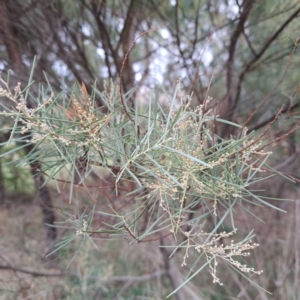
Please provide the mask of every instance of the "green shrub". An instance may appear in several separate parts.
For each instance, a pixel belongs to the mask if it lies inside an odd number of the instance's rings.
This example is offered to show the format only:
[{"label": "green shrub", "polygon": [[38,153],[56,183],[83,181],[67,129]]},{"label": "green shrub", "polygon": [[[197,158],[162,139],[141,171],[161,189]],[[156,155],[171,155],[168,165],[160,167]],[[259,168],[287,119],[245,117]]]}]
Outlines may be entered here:
[{"label": "green shrub", "polygon": [[[57,245],[55,251],[74,243],[77,250],[88,240],[97,247],[94,236],[108,235],[112,238],[127,238],[136,243],[156,241],[168,237],[162,247],[171,248],[170,257],[178,252],[182,251],[182,266],[188,265],[191,271],[178,289],[208,266],[213,282],[223,284],[217,273],[218,262],[225,262],[241,274],[262,274],[239,259],[250,255],[249,251],[259,246],[251,241],[254,236],[252,232],[238,241],[232,240],[237,231],[235,224],[235,206],[243,207],[247,203],[278,209],[250,188],[257,182],[276,175],[275,171],[268,176],[263,176],[265,171],[272,169],[265,163],[271,153],[263,151],[262,135],[247,134],[247,129],[219,118],[209,106],[210,97],[202,105],[192,109],[190,105],[192,97],[184,94],[178,81],[174,94],[170,97],[161,85],[149,96],[146,107],[137,101],[134,110],[128,107],[131,92],[120,98],[120,94],[113,84],[101,91],[94,85],[90,96],[83,83],[81,88],[75,86],[69,97],[65,92],[54,94],[50,86],[45,89],[41,88],[39,98],[32,97],[36,102],[36,107],[28,108],[27,100],[32,81],[23,91],[19,83],[12,92],[6,82],[1,79],[2,87],[0,91],[1,96],[6,97],[12,102],[14,108],[5,108],[1,114],[14,119],[14,125],[11,129],[11,137],[7,143],[16,142],[23,144],[16,149],[26,147],[29,143],[34,145],[34,151],[18,160],[29,165],[36,164],[46,178],[46,183],[50,181],[56,184],[58,191],[60,181],[69,184],[69,201],[76,206],[81,199],[78,193],[74,194],[74,190],[79,186],[89,191],[89,176],[100,169],[109,174],[110,179],[99,183],[96,188],[102,190],[110,205],[102,205],[99,211],[94,208],[88,208],[77,216],[64,212],[65,222],[54,225],[73,231]],[[239,135],[225,140],[216,134],[215,129],[218,123],[228,123],[241,129]],[[99,225],[92,224],[97,215],[108,217],[112,221]],[[160,94],[169,103],[163,106],[159,100]],[[113,196],[107,194],[106,189],[114,190]],[[97,104],[100,99],[103,104],[100,108]]]}]

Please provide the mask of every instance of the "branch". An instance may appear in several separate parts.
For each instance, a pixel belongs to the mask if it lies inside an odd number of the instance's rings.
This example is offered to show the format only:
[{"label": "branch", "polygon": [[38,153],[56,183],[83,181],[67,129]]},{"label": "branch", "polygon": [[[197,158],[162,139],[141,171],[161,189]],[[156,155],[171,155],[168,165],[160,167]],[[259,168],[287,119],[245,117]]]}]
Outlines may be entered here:
[{"label": "branch", "polygon": [[240,75],[239,78],[239,82],[238,82],[236,95],[234,100],[231,113],[234,111],[237,105],[240,96],[242,83],[244,78],[246,74],[251,68],[261,57],[265,52],[271,44],[279,35],[284,29],[300,12],[300,8],[299,8],[288,18],[274,34],[274,35],[270,37],[261,50],[247,65]]},{"label": "branch", "polygon": [[[274,119],[276,115],[272,115],[271,117],[267,118],[259,123],[255,124],[247,130],[250,132],[254,130],[260,129],[261,128],[268,124]],[[291,111],[299,107],[299,103],[294,103],[293,105],[289,106],[288,106],[282,110],[281,114],[283,114]]]},{"label": "branch", "polygon": [[285,172],[287,168],[291,166],[294,166],[295,168],[295,162],[297,158],[298,160],[299,154],[299,150],[296,149],[296,152],[291,156],[284,161],[279,164],[278,165],[274,167],[274,169],[282,173],[283,169]]},{"label": "branch", "polygon": [[283,74],[281,78],[278,82],[272,89],[269,93],[261,102],[257,107],[251,114],[248,118],[243,125],[243,129],[244,128],[256,113],[263,104],[270,98],[273,93],[281,83],[283,80],[288,70],[293,57],[298,44],[300,40],[300,38],[299,37],[296,41],[291,54],[290,55],[288,62],[286,66]]},{"label": "branch", "polygon": [[43,276],[48,277],[58,277],[63,276],[70,275],[72,274],[64,272],[56,273],[51,273],[38,271],[30,270],[26,268],[21,267],[12,265],[4,265],[0,264],[0,269],[6,270],[10,270],[24,273],[29,274],[35,277],[39,277]]},{"label": "branch", "polygon": [[[282,106],[278,112],[277,113],[273,120],[269,123],[268,127],[264,130],[264,132],[259,135],[255,140],[248,145],[239,150],[239,152],[241,152],[250,147],[262,139],[271,128],[274,123],[277,119],[281,113],[283,109],[283,104]],[[258,152],[263,149],[262,148],[259,150],[256,151]]]},{"label": "branch", "polygon": [[[165,247],[163,239],[161,239],[160,243],[161,245],[160,250],[163,256],[163,260],[165,264],[165,266],[166,272],[170,280],[171,284],[173,290],[177,289],[178,287],[181,283],[180,273],[179,271],[174,264],[173,260],[170,259],[170,252]],[[174,296],[177,300],[184,300],[185,298],[183,292],[183,290],[179,290]]]},{"label": "branch", "polygon": [[[162,28],[163,27],[156,27],[158,28],[151,29],[143,32],[136,37],[129,47],[127,52],[126,53],[122,63],[122,66],[120,71],[119,82],[119,89],[121,102],[126,115],[132,123],[136,125],[133,119],[130,115],[126,108],[123,96],[122,87],[123,76],[123,72],[125,65],[126,62],[128,58],[128,56],[135,43],[138,39],[144,35]],[[138,126],[138,130],[139,132],[139,128]]]},{"label": "branch", "polygon": [[[11,265],[6,265],[0,264],[0,269],[7,270],[15,271],[27,274],[29,274],[35,277],[58,277],[71,275],[69,276],[75,276],[79,277],[81,275],[77,275],[74,273],[66,272],[62,271],[58,273],[54,273],[38,271],[32,270],[22,267]],[[113,276],[105,278],[103,278],[103,281],[109,283],[121,282],[125,282],[128,281],[133,283],[136,282],[142,282],[150,280],[156,278],[160,277],[166,274],[166,270],[160,270],[153,273],[145,275],[137,276]]]},{"label": "branch", "polygon": [[[65,26],[66,30],[70,33],[69,34],[75,45],[78,53],[81,58],[82,62],[81,67],[85,67],[84,68],[89,76],[90,76],[91,82],[95,77],[90,68],[90,66],[85,52],[83,48],[82,47],[84,47],[84,43],[82,43],[82,46],[78,43],[78,40],[75,34],[70,29],[68,26]],[[74,30],[78,31],[77,30],[79,31],[79,28],[78,28]],[[77,23],[76,25],[78,25]]]},{"label": "branch", "polygon": [[19,50],[16,44],[16,40],[13,35],[12,31],[8,23],[9,14],[8,13],[6,8],[5,8],[3,3],[6,3],[4,2],[0,2],[0,32],[2,36],[2,39],[5,44],[5,45],[9,59],[12,64],[16,66],[20,66],[22,63],[21,56],[18,50]]},{"label": "branch", "polygon": [[245,36],[245,39],[248,45],[250,50],[255,58],[257,55],[247,35],[245,32],[244,27],[243,29],[243,33],[242,31],[244,38]]},{"label": "branch", "polygon": [[300,121],[294,125],[289,131],[276,138],[270,142],[269,142],[261,147],[262,148],[257,149],[257,153],[258,152],[262,150],[267,146],[275,142],[279,142],[278,143],[285,139],[288,136],[298,129],[300,128]]},{"label": "branch", "polygon": [[115,67],[117,68],[117,72],[119,72],[119,58],[111,43],[110,35],[109,34],[105,25],[101,19],[99,14],[97,14],[97,4],[93,3],[92,2],[92,7],[87,7],[93,15],[94,17],[99,30],[101,40],[105,54],[106,63],[109,68],[111,66],[110,65],[108,57],[108,50],[110,51],[114,62]]},{"label": "branch", "polygon": [[229,52],[229,56],[227,64],[227,94],[226,98],[228,98],[230,106],[233,106],[232,87],[232,82],[235,52],[237,43],[240,36],[244,31],[244,26],[252,7],[254,3],[254,1],[250,0],[244,0],[243,5],[243,11],[240,17],[239,22],[232,34],[230,39]]},{"label": "branch", "polygon": [[132,27],[133,16],[132,15],[134,14],[133,10],[135,2],[135,0],[131,0],[128,8],[124,22],[124,23],[117,46],[116,47],[116,51],[118,51],[122,43],[124,54],[128,49],[130,41],[130,31]]}]

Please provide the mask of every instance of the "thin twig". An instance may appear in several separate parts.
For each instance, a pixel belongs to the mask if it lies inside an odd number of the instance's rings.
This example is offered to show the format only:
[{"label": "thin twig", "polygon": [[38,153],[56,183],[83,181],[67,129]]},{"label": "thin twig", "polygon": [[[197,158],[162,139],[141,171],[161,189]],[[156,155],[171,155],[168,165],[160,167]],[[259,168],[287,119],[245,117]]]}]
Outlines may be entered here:
[{"label": "thin twig", "polygon": [[135,44],[138,39],[144,35],[157,30],[161,28],[166,27],[164,26],[162,27],[156,27],[156,28],[145,31],[138,35],[131,44],[128,50],[125,55],[120,72],[119,81],[119,89],[121,102],[124,110],[127,116],[132,123],[135,124],[135,122],[127,110],[125,104],[123,96],[122,86],[123,76],[123,72],[125,65],[126,62],[128,58],[128,56],[131,50]]},{"label": "thin twig", "polygon": [[0,269],[7,270],[15,271],[24,273],[29,274],[35,277],[39,277],[43,276],[48,277],[56,277],[70,275],[72,274],[64,272],[56,273],[51,273],[38,271],[30,270],[26,268],[21,267],[12,265],[6,265],[0,264]]},{"label": "thin twig", "polygon": [[[239,152],[241,152],[250,147],[254,144],[256,143],[269,131],[273,124],[277,119],[281,113],[283,109],[284,106],[282,104],[282,106],[274,118],[269,124],[267,128],[265,129],[263,133],[258,136],[255,140],[248,145],[239,150]],[[263,149],[262,148],[258,150],[256,151],[258,152]]]},{"label": "thin twig", "polygon": [[256,151],[260,151],[262,150],[267,146],[275,142],[278,142],[283,140],[284,139],[296,130],[300,128],[300,121],[292,127],[288,132],[276,138],[268,143],[264,145]]},{"label": "thin twig", "polygon": [[[67,272],[62,271],[58,273],[51,273],[32,270],[18,266],[10,265],[4,265],[0,264],[0,269],[14,271],[29,274],[35,277],[42,277],[40,276],[49,277],[54,277],[69,276],[67,275],[73,276],[77,276],[79,277],[81,275],[76,275],[75,273]],[[160,270],[153,273],[145,275],[139,276],[112,276],[105,278],[103,278],[103,281],[109,283],[120,282],[124,282],[128,281],[133,282],[141,282],[153,279],[154,278],[160,277],[166,273],[166,271],[162,270]],[[89,276],[92,278],[95,276]]]},{"label": "thin twig", "polygon": [[299,37],[296,41],[291,54],[290,55],[288,62],[285,68],[284,72],[282,76],[278,82],[272,89],[269,93],[261,102],[244,123],[242,129],[243,129],[257,112],[262,105],[266,102],[277,88],[282,82],[288,70],[290,65],[296,49],[300,39]]}]

